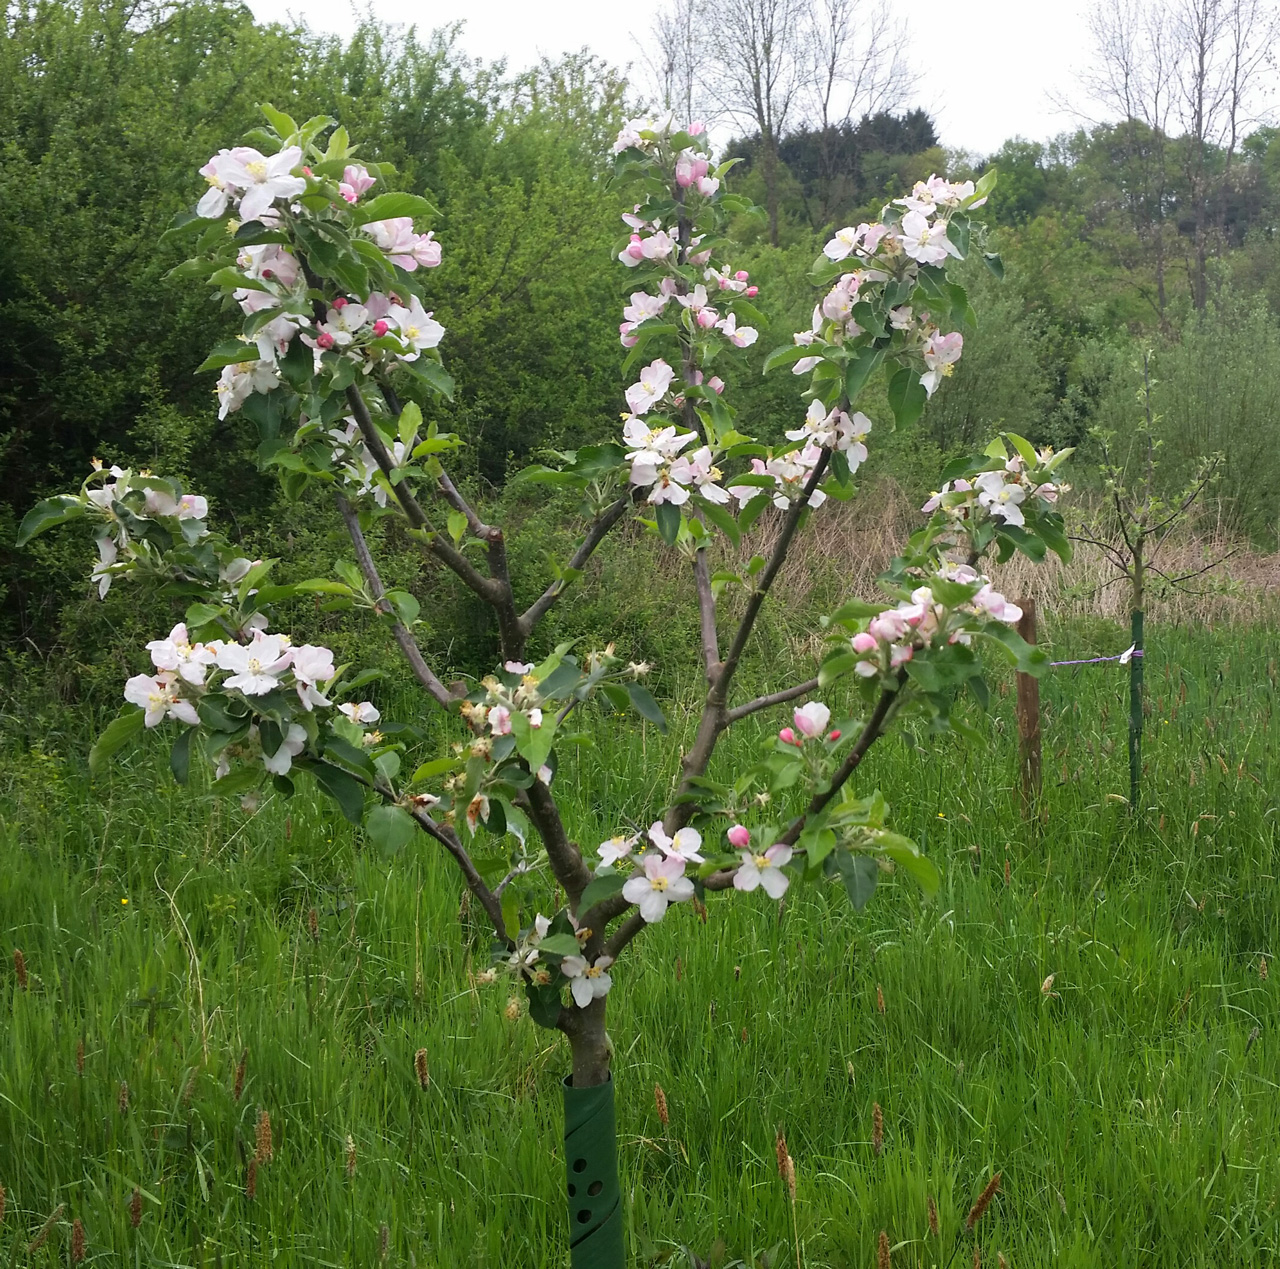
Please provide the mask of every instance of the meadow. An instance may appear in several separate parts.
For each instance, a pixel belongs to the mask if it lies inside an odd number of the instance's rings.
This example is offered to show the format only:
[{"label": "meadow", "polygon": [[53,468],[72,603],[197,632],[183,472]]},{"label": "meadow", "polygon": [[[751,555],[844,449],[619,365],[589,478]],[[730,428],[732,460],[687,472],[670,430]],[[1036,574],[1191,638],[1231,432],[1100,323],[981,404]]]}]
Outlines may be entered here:
[{"label": "meadow", "polygon": [[[901,734],[881,742],[859,775],[945,872],[935,903],[890,877],[859,915],[836,890],[796,888],[784,902],[712,900],[705,925],[687,907],[649,932],[610,1003],[625,1192],[635,1263],[702,1264],[796,1262],[841,1269],[872,1264],[883,1228],[896,1265],[1212,1266],[1277,1264],[1280,1244],[1280,969],[1266,971],[1280,947],[1276,629],[1201,625],[1152,629],[1145,805],[1128,811],[1122,672],[1110,664],[1053,670],[1044,684],[1045,790],[1037,818],[1018,816],[1011,683],[998,675],[979,744]],[[490,958],[451,868],[425,840],[386,861],[311,796],[265,797],[253,811],[173,783],[159,745],[137,749],[91,791],[84,760],[95,719],[53,710],[33,743],[6,746],[0,785],[0,922],[6,957],[0,1031],[0,1264],[66,1264],[72,1219],[82,1221],[89,1264],[544,1266],[564,1264],[559,1082],[568,1062],[560,1037],[509,1016],[508,986],[475,983]],[[668,737],[641,723],[604,728],[561,762],[573,831],[592,843],[645,810],[666,787],[694,692],[670,683]],[[1121,632],[1105,623],[1075,622],[1051,633],[1056,658],[1113,653]],[[774,1160],[776,1132],[784,1131],[799,1174],[794,1214]],[[973,1233],[962,1228],[973,1199],[997,1170],[1001,1189]],[[248,1176],[267,1111],[272,1157]],[[767,723],[725,753],[742,762]],[[414,1066],[426,1049],[427,1087]]]}]

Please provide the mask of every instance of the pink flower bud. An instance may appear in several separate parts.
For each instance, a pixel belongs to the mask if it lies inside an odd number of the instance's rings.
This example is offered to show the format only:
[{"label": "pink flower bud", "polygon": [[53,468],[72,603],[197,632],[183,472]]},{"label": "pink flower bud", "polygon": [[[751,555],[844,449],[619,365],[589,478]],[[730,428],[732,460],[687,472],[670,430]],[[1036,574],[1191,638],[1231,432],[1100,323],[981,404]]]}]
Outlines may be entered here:
[{"label": "pink flower bud", "polygon": [[629,257],[636,260],[640,260],[644,258],[642,240],[639,234],[632,234],[628,245],[625,251]]},{"label": "pink flower bud", "polygon": [[852,640],[852,647],[855,652],[862,654],[872,651],[877,647],[877,639],[866,630],[855,635]]},{"label": "pink flower bud", "polygon": [[350,204],[354,204],[357,200],[358,196],[354,188],[342,182],[339,186],[339,191],[342,198]]},{"label": "pink flower bud", "polygon": [[746,282],[749,278],[749,272],[745,270],[738,270],[734,276],[737,281]]},{"label": "pink flower bud", "polygon": [[835,742],[839,740],[842,734],[842,732],[838,729],[833,729],[829,734],[827,739],[831,742]]},{"label": "pink flower bud", "polygon": [[345,297],[338,297],[332,301],[331,307],[339,311],[346,306],[349,302]]},{"label": "pink flower bud", "polygon": [[713,376],[708,382],[709,387],[718,394],[722,394],[725,387],[724,381],[717,376]]},{"label": "pink flower bud", "polygon": [[318,347],[325,350],[332,349],[336,343],[332,335],[326,332],[321,332],[317,337],[316,342]]},{"label": "pink flower bud", "polygon": [[687,131],[690,136],[695,136],[702,135],[705,131],[705,124],[701,121],[696,121],[689,124]]},{"label": "pink flower bud", "polygon": [[758,293],[758,286],[753,285],[746,288],[745,295],[749,298],[754,298]]},{"label": "pink flower bud", "polygon": [[729,841],[735,848],[744,849],[749,845],[750,837],[749,831],[744,825],[736,824],[729,828],[727,835]]},{"label": "pink flower bud", "polygon": [[313,174],[311,168],[305,165],[302,168],[303,173],[310,178]]},{"label": "pink flower bud", "polygon": [[724,290],[729,288],[729,280],[722,276],[719,280],[719,289]]},{"label": "pink flower bud", "polygon": [[708,309],[700,309],[697,314],[697,322],[699,326],[704,329],[708,329],[714,327],[717,321],[716,314],[712,311]]},{"label": "pink flower bud", "polygon": [[262,278],[265,280],[269,280],[273,279],[275,275],[273,270],[269,269],[263,269],[262,274]]},{"label": "pink flower bud", "polygon": [[381,337],[385,335],[389,329],[389,325],[387,321],[380,319],[373,324],[372,330],[375,337]]},{"label": "pink flower bud", "polygon": [[779,733],[779,739],[786,744],[799,745],[800,743],[791,727],[784,727]]}]

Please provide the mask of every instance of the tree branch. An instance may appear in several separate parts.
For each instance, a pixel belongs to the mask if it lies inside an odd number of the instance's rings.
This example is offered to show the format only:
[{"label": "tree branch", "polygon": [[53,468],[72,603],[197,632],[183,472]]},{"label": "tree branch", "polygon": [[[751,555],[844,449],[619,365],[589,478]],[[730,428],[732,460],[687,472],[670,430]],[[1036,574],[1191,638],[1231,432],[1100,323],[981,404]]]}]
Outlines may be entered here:
[{"label": "tree branch", "polygon": [[892,711],[902,700],[902,689],[906,679],[905,670],[899,670],[894,690],[884,689],[871,716],[826,790],[814,794],[806,811],[798,817],[778,840],[780,844],[794,845],[809,819],[821,813],[833,799],[859,765],[870,747],[881,734]]},{"label": "tree branch", "polygon": [[[569,562],[568,568],[580,570],[632,503],[632,495],[628,493],[620,497],[595,520]],[[521,632],[526,639],[538,622],[555,603],[568,585],[561,578],[549,585],[542,594],[519,618]]]},{"label": "tree branch", "polygon": [[[373,594],[377,611],[394,616],[394,611],[385,598],[385,589],[360,527],[357,513],[348,500],[340,493],[335,491],[335,500],[351,538],[360,570]],[[395,619],[392,625],[392,632],[417,680],[446,711],[454,706],[456,699],[428,666],[412,634],[399,620]]]},{"label": "tree branch", "polygon": [[463,874],[469,888],[483,906],[499,939],[510,948],[515,944],[506,930],[501,909],[501,901],[486,885],[456,833],[433,820],[424,810],[412,809],[409,813],[419,826],[442,845],[454,858]]},{"label": "tree branch", "polygon": [[631,914],[605,943],[603,948],[605,954],[616,960],[622,951],[641,931],[646,923],[637,910]]},{"label": "tree branch", "polygon": [[709,685],[714,683],[720,670],[718,639],[716,623],[716,603],[710,580],[710,572],[706,548],[701,548],[696,551],[693,565],[699,608],[702,654],[705,674]]},{"label": "tree branch", "polygon": [[731,724],[760,711],[792,700],[816,690],[820,681],[815,677],[793,687],[760,697],[727,711],[726,722]]},{"label": "tree branch", "polygon": [[592,879],[592,873],[585,863],[577,846],[569,839],[554,798],[535,773],[533,782],[521,799],[539,833],[556,879],[565,890],[572,909],[576,909],[580,896]]}]

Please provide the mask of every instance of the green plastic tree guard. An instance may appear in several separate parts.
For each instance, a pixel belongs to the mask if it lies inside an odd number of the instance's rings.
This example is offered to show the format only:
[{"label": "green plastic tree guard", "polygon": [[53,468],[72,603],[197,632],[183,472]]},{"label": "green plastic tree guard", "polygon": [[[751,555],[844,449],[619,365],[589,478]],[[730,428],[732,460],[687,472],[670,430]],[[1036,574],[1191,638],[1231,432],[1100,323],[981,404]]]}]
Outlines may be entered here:
[{"label": "green plastic tree guard", "polygon": [[1144,637],[1143,624],[1144,612],[1139,609],[1131,613],[1131,636],[1134,653],[1129,663],[1130,675],[1129,754],[1130,778],[1130,813],[1138,814],[1141,795],[1141,748],[1144,714],[1143,701]]},{"label": "green plastic tree guard", "polygon": [[616,1126],[613,1079],[599,1086],[576,1090],[567,1077],[564,1081],[564,1135],[567,1195],[572,1269],[624,1269],[624,1238],[617,1164]]}]

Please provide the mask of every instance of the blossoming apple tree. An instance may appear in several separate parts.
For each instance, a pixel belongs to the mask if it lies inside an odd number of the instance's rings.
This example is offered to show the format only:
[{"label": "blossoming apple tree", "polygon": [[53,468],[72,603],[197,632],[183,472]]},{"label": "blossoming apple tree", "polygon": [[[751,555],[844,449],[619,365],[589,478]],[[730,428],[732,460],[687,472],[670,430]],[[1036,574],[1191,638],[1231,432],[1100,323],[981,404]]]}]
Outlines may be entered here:
[{"label": "blossoming apple tree", "polygon": [[[219,414],[242,411],[260,430],[259,458],[292,496],[326,488],[347,528],[354,560],[329,579],[277,580],[275,560],[248,561],[208,525],[208,503],[166,477],[99,465],[78,493],[40,503],[23,522],[22,540],[63,520],[87,519],[97,540],[99,592],[127,577],[187,605],[147,646],[151,667],[124,684],[125,709],[94,746],[93,768],[145,729],[169,735],[173,773],[186,781],[193,760],[213,765],[214,790],[242,794],[267,781],[287,797],[305,775],[378,845],[395,850],[422,833],[452,858],[494,930],[494,967],[522,985],[533,1021],[567,1036],[566,1127],[570,1237],[575,1266],[622,1264],[606,1007],[627,947],[649,927],[722,892],[776,902],[796,883],[834,881],[861,908],[883,873],[897,870],[931,893],[937,868],[892,827],[880,793],[854,793],[849,778],[893,720],[916,713],[940,730],[959,726],[954,704],[963,690],[984,699],[979,648],[987,642],[1033,673],[1041,660],[1011,629],[1020,614],[980,572],[984,557],[1068,551],[1054,503],[1056,456],[1008,433],[979,455],[953,463],[884,581],[885,600],[854,597],[822,621],[827,648],[812,677],[748,699],[737,688],[756,623],[798,532],[829,498],[849,498],[873,429],[857,398],[881,374],[895,421],[910,424],[961,357],[970,301],[946,268],[968,254],[994,173],[976,185],[932,178],[884,209],[881,220],[836,232],[812,271],[821,292],[809,326],[765,362],[795,374],[802,401],[771,444],[739,432],[728,384],[764,324],[748,274],[732,265],[728,221],[751,208],[725,188],[729,164],[714,167],[700,126],[636,119],[617,138],[614,177],[628,195],[617,259],[633,287],[621,324],[627,410],[621,430],[525,475],[581,494],[585,519],[578,547],[528,608],[517,606],[504,534],[451,480],[445,463],[463,441],[429,421],[430,402],[453,391],[425,281],[442,259],[426,199],[385,189],[391,168],[357,160],[345,130],[324,117],[300,125],[268,107],[268,126],[202,167],[209,190],[169,233],[194,245],[178,275],[205,280],[243,324],[201,367],[216,372]],[[609,532],[635,518],[691,569],[697,600],[704,703],[663,804],[598,844],[572,841],[558,807],[556,745],[571,727],[601,727],[629,708],[662,727],[660,708],[618,651],[541,647],[537,625],[578,577]],[[448,688],[416,640],[417,600],[384,585],[365,533],[381,517],[397,517],[426,556],[444,566],[492,609],[501,660],[479,683]],[[277,629],[276,605],[305,593],[364,610],[391,633],[420,688],[451,718],[456,743],[407,765],[422,736],[358,697],[368,678]],[[745,771],[715,762],[720,737],[745,720],[790,705],[793,712]],[[728,563],[764,516],[773,520],[772,547],[736,571]]]}]

